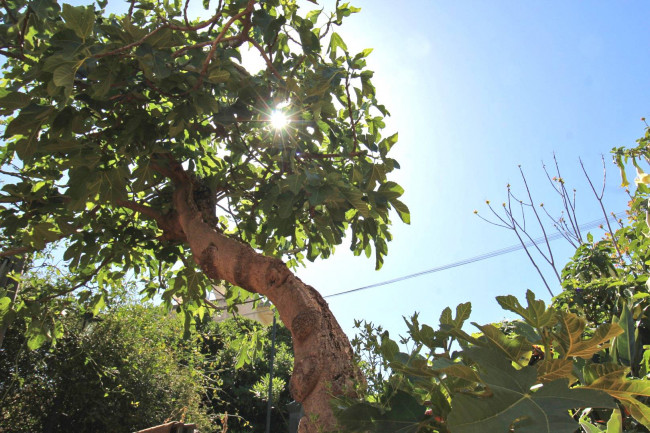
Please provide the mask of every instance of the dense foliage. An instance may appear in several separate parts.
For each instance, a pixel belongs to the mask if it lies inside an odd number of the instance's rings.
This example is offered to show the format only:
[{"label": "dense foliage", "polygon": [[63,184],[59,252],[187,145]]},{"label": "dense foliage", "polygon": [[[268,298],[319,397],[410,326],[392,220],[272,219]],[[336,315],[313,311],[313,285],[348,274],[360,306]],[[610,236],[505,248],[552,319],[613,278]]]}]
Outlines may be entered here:
[{"label": "dense foliage", "polygon": [[[41,250],[49,242],[63,248],[66,264],[79,281],[93,288],[99,303],[127,268],[143,279],[151,296],[163,286],[165,299],[182,295],[186,309],[198,309],[209,285],[192,260],[188,245],[178,242],[165,222],[173,216],[171,166],[180,163],[193,179],[194,201],[218,230],[247,243],[267,255],[287,258],[290,265],[330,255],[348,231],[352,233],[352,250],[370,255],[374,243],[378,268],[387,252],[389,209],[393,208],[408,222],[408,209],[398,199],[403,189],[385,177],[399,165],[387,155],[398,137],[381,138],[386,109],[377,102],[365,58],[371,50],[352,55],[334,28],[358,8],[337,2],[331,15],[318,8],[301,16],[295,0],[203,2],[203,7],[185,2],[137,1],[121,14],[110,13],[104,0],[89,6],[62,5],[53,0],[33,2],[10,0],[0,8],[0,52],[4,57],[0,110],[5,127],[0,149],[4,185],[0,197],[0,247],[5,255]],[[274,129],[269,122],[274,111],[284,112],[290,121],[285,129]],[[263,69],[242,61],[242,51],[261,60]],[[44,289],[43,298],[57,295]]]},{"label": "dense foliage", "polygon": [[[272,328],[262,326],[256,322],[239,317],[232,320],[217,322],[207,319],[198,325],[198,349],[205,357],[201,368],[206,382],[214,385],[206,391],[204,403],[216,413],[223,415],[228,414],[228,432],[242,432],[246,431],[261,432],[265,430],[268,390]],[[287,406],[292,400],[289,394],[288,384],[293,365],[293,359],[290,334],[284,326],[278,325],[275,344],[271,425],[274,431],[287,431],[288,415]]]},{"label": "dense foliage", "polygon": [[[172,419],[197,423],[202,432],[220,431],[227,426],[230,431],[264,431],[266,416],[266,388],[263,376],[269,372],[270,330],[255,322],[242,318],[217,323],[207,316],[183,339],[184,318],[159,307],[144,306],[113,298],[107,311],[94,315],[72,302],[71,296],[59,312],[64,317],[56,323],[62,325],[54,344],[30,350],[30,339],[26,324],[20,321],[9,330],[0,353],[0,432],[34,432],[91,431],[124,432],[150,427]],[[281,325],[277,337],[274,375],[278,378],[277,384],[288,381],[293,361],[289,332]],[[286,405],[291,401],[284,385],[275,392],[272,426],[279,428],[286,426]],[[243,339],[256,340],[254,345],[242,344]],[[263,395],[257,395],[252,391],[264,387]],[[238,366],[237,360],[247,359]],[[244,356],[241,350],[250,350]]]},{"label": "dense foliage", "polygon": [[169,420],[184,419],[198,423],[203,431],[212,432],[210,410],[200,402],[205,386],[200,370],[202,355],[181,339],[183,323],[176,317],[170,316],[157,307],[126,306],[95,317],[68,310],[61,322],[63,329],[54,347],[45,345],[35,350],[28,350],[28,340],[18,325],[9,330],[0,357],[0,430],[8,432],[24,432],[101,431],[118,433],[146,428]]},{"label": "dense foliage", "polygon": [[474,333],[463,326],[470,317],[471,303],[458,305],[455,314],[448,308],[444,310],[436,328],[420,323],[417,314],[406,320],[409,332],[400,342],[411,349],[405,354],[381,327],[359,322],[363,338],[354,340],[372,377],[367,400],[338,399],[336,405],[343,430],[353,432],[408,432],[477,433],[481,432],[572,433],[580,429],[587,433],[647,432],[650,427],[650,327],[648,277],[648,257],[650,253],[649,217],[650,178],[641,167],[650,161],[650,127],[633,149],[614,149],[615,159],[623,170],[625,161],[631,161],[637,169],[637,189],[631,198],[627,224],[597,241],[589,234],[562,272],[562,291],[548,307],[529,290],[524,303],[512,296],[496,297],[502,308],[519,316],[519,320],[483,325],[473,323]]}]

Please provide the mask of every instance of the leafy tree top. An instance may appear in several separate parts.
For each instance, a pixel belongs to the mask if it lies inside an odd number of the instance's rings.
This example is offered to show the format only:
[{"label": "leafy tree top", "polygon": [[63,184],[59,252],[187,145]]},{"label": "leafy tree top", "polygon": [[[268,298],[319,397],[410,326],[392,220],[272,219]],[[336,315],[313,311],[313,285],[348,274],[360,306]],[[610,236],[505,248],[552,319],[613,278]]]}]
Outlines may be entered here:
[{"label": "leafy tree top", "polygon": [[[203,19],[188,18],[188,2],[133,1],[124,16],[106,12],[106,0],[91,6],[73,6],[52,0],[6,1],[0,13],[0,37],[4,59],[0,112],[4,117],[4,138],[0,147],[4,185],[0,197],[0,246],[4,256],[42,249],[47,243],[67,239],[65,258],[73,271],[87,279],[111,279],[110,263],[118,263],[140,275],[147,268],[153,276],[170,277],[173,264],[183,261],[187,266],[171,291],[189,300],[203,298],[199,274],[191,270],[190,252],[172,221],[176,217],[172,197],[175,183],[191,183],[195,202],[205,221],[268,255],[288,258],[293,267],[304,260],[328,257],[349,230],[352,234],[351,250],[369,255],[374,243],[377,267],[381,267],[389,239],[389,211],[392,207],[406,223],[410,212],[399,199],[403,188],[386,178],[399,164],[387,155],[398,136],[381,137],[387,110],[377,102],[366,60],[369,50],[353,55],[334,28],[358,8],[337,2],[331,15],[318,8],[302,15],[295,0],[203,2]],[[251,71],[241,55],[245,49],[257,54],[265,66],[261,71]],[[288,116],[287,127],[275,129],[269,120],[277,109]]]}]

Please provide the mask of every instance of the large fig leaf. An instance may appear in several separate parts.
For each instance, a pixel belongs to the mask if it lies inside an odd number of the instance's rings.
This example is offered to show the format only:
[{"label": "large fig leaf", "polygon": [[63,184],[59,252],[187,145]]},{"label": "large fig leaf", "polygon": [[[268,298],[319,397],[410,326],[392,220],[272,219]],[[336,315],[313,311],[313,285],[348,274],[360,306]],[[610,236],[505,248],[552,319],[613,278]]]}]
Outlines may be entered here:
[{"label": "large fig leaf", "polygon": [[473,323],[473,325],[480,329],[483,333],[485,337],[492,347],[501,352],[510,360],[524,366],[522,361],[525,360],[533,348],[531,343],[523,336],[516,336],[514,339],[507,336],[500,330],[493,325],[478,325],[477,323]]},{"label": "large fig leaf", "polygon": [[536,383],[537,373],[534,367],[525,367],[519,370],[514,369],[510,362],[493,350],[484,348],[474,348],[467,351],[467,355],[479,364],[481,370],[480,376],[488,391],[478,398],[465,394],[455,393],[452,398],[452,408],[448,420],[449,430],[455,433],[513,432],[517,433],[573,433],[579,426],[568,414],[569,409],[581,407],[615,408],[614,400],[605,393],[594,389],[568,389],[568,380],[562,379],[545,384],[539,389],[532,391],[531,387]]},{"label": "large fig leaf", "polygon": [[618,324],[604,324],[598,327],[591,338],[583,341],[582,337],[586,324],[586,320],[576,315],[577,314],[562,311],[558,315],[558,319],[561,325],[561,330],[556,336],[559,343],[558,351],[561,353],[563,359],[573,356],[587,359],[591,358],[594,354],[607,347],[607,342],[624,331]]},{"label": "large fig leaf", "polygon": [[540,328],[546,326],[551,326],[556,323],[555,310],[552,308],[547,309],[543,300],[536,300],[533,292],[528,289],[526,296],[528,304],[528,308],[525,308],[521,305],[516,297],[511,295],[505,296],[497,296],[496,298],[501,307],[507,310],[514,312],[524,318],[527,323],[536,328]]},{"label": "large fig leaf", "polygon": [[636,396],[650,397],[650,381],[637,379],[626,379],[626,370],[618,370],[602,376],[598,378],[585,388],[604,391],[619,400],[635,419],[650,429],[650,407],[637,400]]},{"label": "large fig leaf", "polygon": [[538,378],[537,381],[541,383],[546,383],[565,378],[570,378],[572,374],[573,364],[572,360],[562,359],[546,359],[536,364]]}]

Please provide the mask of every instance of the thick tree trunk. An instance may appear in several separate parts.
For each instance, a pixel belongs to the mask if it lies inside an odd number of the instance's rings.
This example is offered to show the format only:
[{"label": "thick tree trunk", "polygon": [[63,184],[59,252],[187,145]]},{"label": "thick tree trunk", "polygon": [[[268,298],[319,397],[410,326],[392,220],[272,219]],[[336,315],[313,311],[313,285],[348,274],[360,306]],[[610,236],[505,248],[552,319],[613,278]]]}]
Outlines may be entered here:
[{"label": "thick tree trunk", "polygon": [[281,260],[260,255],[248,245],[223,235],[204,222],[202,215],[193,200],[191,182],[177,183],[177,189],[174,195],[174,206],[178,215],[178,222],[191,249],[195,260],[210,278],[227,281],[246,290],[266,296],[276,307],[282,320],[292,333],[295,361],[290,387],[293,398],[303,404],[306,415],[301,421],[298,433],[312,433],[333,430],[335,422],[329,402],[333,395],[353,394],[355,381],[363,380],[353,361],[353,354],[349,341],[332,314],[326,302],[319,293],[296,277]]}]

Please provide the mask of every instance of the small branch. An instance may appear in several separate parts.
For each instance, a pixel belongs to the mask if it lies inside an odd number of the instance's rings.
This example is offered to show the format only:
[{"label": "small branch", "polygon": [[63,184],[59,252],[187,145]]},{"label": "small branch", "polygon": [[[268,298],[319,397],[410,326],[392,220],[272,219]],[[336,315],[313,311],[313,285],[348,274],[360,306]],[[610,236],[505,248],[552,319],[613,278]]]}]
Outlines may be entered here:
[{"label": "small branch", "polygon": [[130,6],[128,11],[128,15],[129,21],[132,17],[132,16],[135,4],[135,0],[131,0],[130,2]]},{"label": "small branch", "polygon": [[354,152],[358,151],[358,138],[356,132],[356,122],[354,119],[352,108],[350,90],[349,92],[350,80],[349,82],[350,75],[349,70],[345,81],[345,89],[347,97],[347,106],[351,123],[351,126],[353,138],[353,150]]},{"label": "small branch", "polygon": [[27,57],[22,54],[18,54],[7,51],[3,49],[0,49],[0,55],[1,55],[15,59],[25,61],[31,63],[32,63]]},{"label": "small branch", "polygon": [[[536,262],[530,253],[525,243],[521,237],[515,225],[513,225],[513,230],[515,233],[526,254],[538,273],[542,280],[550,295],[554,298],[554,295],[546,279],[541,271],[538,266]],[[533,245],[539,250],[537,246],[533,241]],[[508,205],[510,209],[510,198]],[[530,236],[529,237],[530,240]]]},{"label": "small branch", "polygon": [[123,200],[119,200],[115,202],[117,205],[137,212],[155,221],[158,226],[164,233],[162,237],[164,240],[173,241],[185,241],[185,235],[178,223],[176,213],[172,211],[165,215],[150,207],[136,202]]},{"label": "small branch", "polygon": [[187,14],[189,3],[190,0],[186,0],[184,5],[183,14],[184,20],[187,27],[191,26],[190,25]]},{"label": "small branch", "polygon": [[101,58],[118,54],[140,45],[144,43],[149,38],[165,28],[169,28],[171,26],[165,25],[158,27],[149,33],[144,36],[139,40],[116,49],[105,53],[100,53],[93,56],[95,58]]},{"label": "small branch", "polygon": [[40,299],[40,301],[45,301],[53,299],[57,297],[65,295],[75,291],[86,284],[99,273],[100,270],[104,268],[113,257],[112,253],[104,259],[98,266],[96,269],[95,269],[79,283],[72,287],[63,291],[50,295]]},{"label": "small branch", "polygon": [[0,174],[8,175],[9,176],[13,176],[19,178],[23,180],[31,180],[32,178],[23,175],[18,173],[8,172],[9,171],[0,170]]},{"label": "small branch", "polygon": [[[172,58],[176,58],[182,55],[189,50],[196,48],[200,48],[212,44],[213,42],[211,39],[210,41],[206,41],[198,43],[181,48],[177,50],[172,54]],[[224,38],[219,42],[223,43],[229,43],[233,41],[243,41],[242,35],[233,36]]]},{"label": "small branch", "polygon": [[1,0],[1,2],[3,6],[7,12],[7,14],[11,19],[13,22],[17,24],[18,22],[17,18],[16,17],[11,10],[6,0]]},{"label": "small branch", "polygon": [[[324,26],[325,27],[325,31],[320,35],[319,34],[319,39],[322,40],[329,32],[333,23],[333,19],[335,15],[334,13],[331,13],[327,23],[325,25],[321,26],[321,30]],[[334,10],[337,10],[340,4],[340,0],[336,0],[336,4],[335,5]]]},{"label": "small branch", "polygon": [[526,190],[532,206],[533,212],[539,224],[542,231],[549,254],[549,263],[553,269],[556,275],[559,282],[561,282],[561,277],[557,270],[555,266],[553,254],[544,226],[534,205],[534,202],[526,179],[522,169],[519,167]]},{"label": "small branch", "polygon": [[328,154],[306,153],[296,153],[296,158],[303,159],[318,159],[341,158],[351,158],[359,156],[365,156],[367,153],[367,151],[354,151],[356,152],[344,153],[332,153]]},{"label": "small branch", "polygon": [[[10,249],[0,252],[0,257],[8,257],[18,255],[37,250],[35,248],[27,246],[11,248]],[[80,224],[71,231],[67,233],[63,233],[55,239],[45,242],[45,246],[53,242],[56,242],[72,235],[78,232],[82,224]],[[100,207],[98,204],[94,208],[87,212],[87,216],[91,218],[95,216]]]},{"label": "small branch", "polygon": [[263,48],[258,42],[251,38],[247,38],[247,41],[251,43],[259,52],[265,61],[267,65],[268,70],[272,72],[274,76],[283,82],[285,80],[282,76],[273,65],[271,60]]},{"label": "small branch", "polygon": [[165,24],[153,30],[144,36],[139,40],[116,49],[106,53],[100,53],[93,56],[95,58],[100,58],[121,53],[142,44],[153,35],[164,29],[168,29],[180,31],[196,31],[208,26],[213,23],[218,21],[220,17],[219,13],[208,20],[200,23],[194,26],[179,26],[171,24]]},{"label": "small branch", "polygon": [[20,255],[24,254],[28,252],[33,251],[33,247],[15,247],[17,248],[13,248],[0,252],[0,257],[8,257]]},{"label": "small branch", "polygon": [[212,42],[210,50],[201,70],[200,74],[201,78],[194,87],[198,88],[203,78],[207,72],[207,70],[218,45],[234,22],[249,14],[253,11],[253,7],[255,3],[255,0],[250,0],[248,3],[246,8],[241,12],[232,17],[225,25],[217,37]]},{"label": "small branch", "polygon": [[161,213],[150,207],[136,202],[124,200],[117,200],[116,203],[119,206],[127,208],[139,213],[158,222],[158,221],[162,220],[163,216]]}]

